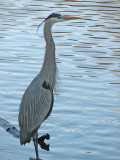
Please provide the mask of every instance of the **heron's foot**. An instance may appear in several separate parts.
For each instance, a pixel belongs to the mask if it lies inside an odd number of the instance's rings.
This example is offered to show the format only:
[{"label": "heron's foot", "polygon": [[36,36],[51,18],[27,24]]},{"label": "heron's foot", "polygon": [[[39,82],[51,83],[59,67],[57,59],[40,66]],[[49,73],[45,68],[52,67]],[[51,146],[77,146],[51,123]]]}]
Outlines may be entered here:
[{"label": "heron's foot", "polygon": [[50,139],[50,135],[48,133],[38,138],[38,143],[40,141],[44,141],[45,139],[48,140]]},{"label": "heron's foot", "polygon": [[41,147],[43,149],[49,151],[49,144],[46,144],[44,141],[45,139],[48,140],[50,139],[50,136],[47,132],[47,134],[42,136],[38,138],[38,143]]}]

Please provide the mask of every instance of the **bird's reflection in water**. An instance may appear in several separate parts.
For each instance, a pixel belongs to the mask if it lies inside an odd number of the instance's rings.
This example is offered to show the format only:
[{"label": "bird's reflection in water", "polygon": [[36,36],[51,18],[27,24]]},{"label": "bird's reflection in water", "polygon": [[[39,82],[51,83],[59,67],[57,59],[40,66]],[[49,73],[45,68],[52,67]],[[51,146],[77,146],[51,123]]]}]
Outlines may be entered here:
[{"label": "bird's reflection in water", "polygon": [[[38,144],[39,144],[41,149],[48,151],[49,151],[49,147],[50,145],[45,143],[44,140],[49,140],[50,139],[50,135],[48,133],[38,138]],[[34,158],[29,158],[29,160],[37,160]],[[38,159],[41,160],[43,159]]]}]

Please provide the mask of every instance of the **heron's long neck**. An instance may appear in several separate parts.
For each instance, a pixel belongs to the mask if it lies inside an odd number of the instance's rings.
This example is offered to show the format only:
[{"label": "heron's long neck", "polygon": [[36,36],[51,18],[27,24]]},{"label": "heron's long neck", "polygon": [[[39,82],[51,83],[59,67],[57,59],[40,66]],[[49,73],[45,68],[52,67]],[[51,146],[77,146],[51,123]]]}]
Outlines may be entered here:
[{"label": "heron's long neck", "polygon": [[41,72],[46,81],[49,83],[51,88],[54,89],[55,85],[56,77],[56,65],[55,50],[55,46],[52,36],[51,30],[52,26],[48,20],[48,22],[46,21],[44,28],[44,35],[46,43],[46,47],[44,60]]}]

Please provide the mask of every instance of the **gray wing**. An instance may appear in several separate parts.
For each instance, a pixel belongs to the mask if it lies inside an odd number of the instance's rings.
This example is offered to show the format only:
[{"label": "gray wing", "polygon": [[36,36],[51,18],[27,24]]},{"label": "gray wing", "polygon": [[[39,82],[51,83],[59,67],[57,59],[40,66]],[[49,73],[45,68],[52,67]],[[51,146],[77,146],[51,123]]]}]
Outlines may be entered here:
[{"label": "gray wing", "polygon": [[25,144],[25,143],[30,141],[30,139],[38,129],[43,121],[47,118],[50,113],[52,109],[53,103],[53,93],[50,89],[50,88],[49,84],[48,84],[37,76],[30,85],[25,92],[22,99],[19,112],[19,118],[20,134],[20,138],[21,144]]}]

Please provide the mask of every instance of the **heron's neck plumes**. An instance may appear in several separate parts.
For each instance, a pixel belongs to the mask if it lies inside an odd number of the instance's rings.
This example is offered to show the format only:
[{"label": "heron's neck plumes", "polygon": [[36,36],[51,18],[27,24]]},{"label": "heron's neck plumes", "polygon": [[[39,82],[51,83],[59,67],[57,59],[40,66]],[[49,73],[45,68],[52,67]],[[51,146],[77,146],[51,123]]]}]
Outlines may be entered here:
[{"label": "heron's neck plumes", "polygon": [[50,22],[51,21],[47,21],[45,22],[44,31],[44,35],[46,43],[46,47],[44,60],[42,68],[41,73],[42,74],[44,79],[50,84],[51,89],[54,89],[56,81],[56,65],[55,50],[55,46],[51,31],[52,25]]}]

